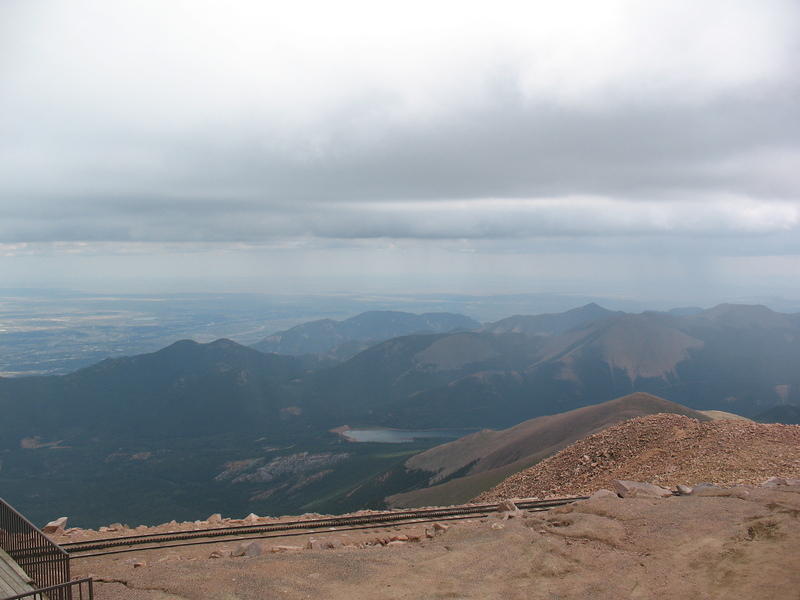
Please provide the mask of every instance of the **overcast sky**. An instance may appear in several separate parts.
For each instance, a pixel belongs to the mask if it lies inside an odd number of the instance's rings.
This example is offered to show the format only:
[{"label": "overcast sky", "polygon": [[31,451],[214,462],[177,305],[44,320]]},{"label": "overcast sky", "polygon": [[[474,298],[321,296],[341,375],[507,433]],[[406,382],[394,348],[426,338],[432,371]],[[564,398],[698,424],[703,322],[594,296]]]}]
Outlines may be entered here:
[{"label": "overcast sky", "polygon": [[739,291],[800,296],[800,4],[795,0],[597,0],[450,2],[171,0],[1,0],[0,10],[0,285],[132,288],[158,285],[279,291],[379,290],[488,292],[559,291],[722,300]]}]

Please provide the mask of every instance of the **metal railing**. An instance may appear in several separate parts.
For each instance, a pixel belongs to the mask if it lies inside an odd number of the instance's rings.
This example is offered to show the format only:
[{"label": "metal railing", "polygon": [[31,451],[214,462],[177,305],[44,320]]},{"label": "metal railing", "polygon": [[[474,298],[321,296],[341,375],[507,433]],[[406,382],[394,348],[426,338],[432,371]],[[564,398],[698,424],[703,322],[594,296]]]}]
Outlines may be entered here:
[{"label": "metal railing", "polygon": [[[0,546],[25,572],[29,576],[38,592],[45,588],[51,591],[47,594],[48,600],[72,600],[72,591],[70,585],[70,573],[69,556],[65,551],[52,541],[39,529],[6,502],[0,498]],[[29,593],[17,597],[34,597]]]},{"label": "metal railing", "polygon": [[5,600],[52,600],[55,598],[67,598],[71,600],[93,600],[93,580],[90,578],[85,578],[53,586],[38,589],[4,599]]}]

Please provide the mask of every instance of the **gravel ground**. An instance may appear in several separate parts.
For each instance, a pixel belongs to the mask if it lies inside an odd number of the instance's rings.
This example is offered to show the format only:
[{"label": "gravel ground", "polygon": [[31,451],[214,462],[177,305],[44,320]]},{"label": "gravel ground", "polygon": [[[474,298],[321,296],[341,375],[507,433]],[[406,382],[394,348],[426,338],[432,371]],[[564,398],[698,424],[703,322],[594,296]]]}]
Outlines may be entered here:
[{"label": "gravel ground", "polygon": [[[509,520],[505,514],[462,522],[426,536],[420,526],[404,528],[395,527],[355,534],[330,533],[316,536],[315,549],[272,551],[279,545],[307,546],[309,536],[259,542],[249,556],[234,557],[236,545],[230,543],[118,555],[74,561],[74,574],[97,577],[97,600],[140,600],[371,599],[534,599],[611,598],[796,599],[800,598],[800,487],[784,486],[773,488],[742,486],[730,489],[707,489],[704,496],[670,497],[666,499],[599,497],[544,512],[519,515]],[[420,541],[386,541],[409,534]],[[333,541],[331,549],[320,548],[319,541]]]},{"label": "gravel ground", "polygon": [[703,422],[676,414],[657,414],[628,420],[580,440],[553,456],[507,479],[478,497],[477,501],[493,502],[503,498],[583,495],[602,488],[611,488],[611,482],[617,479],[649,482],[668,487],[704,482],[723,484],[758,484],[772,476],[800,478],[800,425],[762,424],[748,421],[726,420]]}]

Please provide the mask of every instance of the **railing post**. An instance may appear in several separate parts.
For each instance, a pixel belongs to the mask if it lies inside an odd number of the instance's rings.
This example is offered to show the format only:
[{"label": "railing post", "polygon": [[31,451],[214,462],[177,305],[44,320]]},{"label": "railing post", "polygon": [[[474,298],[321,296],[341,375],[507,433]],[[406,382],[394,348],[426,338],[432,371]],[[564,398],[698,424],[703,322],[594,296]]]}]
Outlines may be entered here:
[{"label": "railing post", "polygon": [[[39,592],[47,588],[50,592],[48,596],[49,600],[72,600],[72,589],[69,555],[62,548],[53,542],[38,528],[1,498],[0,500],[0,547],[21,567],[34,583]],[[89,583],[89,597],[92,598],[93,588]],[[34,592],[20,597],[35,597]],[[79,588],[82,597],[82,588],[80,583]]]}]

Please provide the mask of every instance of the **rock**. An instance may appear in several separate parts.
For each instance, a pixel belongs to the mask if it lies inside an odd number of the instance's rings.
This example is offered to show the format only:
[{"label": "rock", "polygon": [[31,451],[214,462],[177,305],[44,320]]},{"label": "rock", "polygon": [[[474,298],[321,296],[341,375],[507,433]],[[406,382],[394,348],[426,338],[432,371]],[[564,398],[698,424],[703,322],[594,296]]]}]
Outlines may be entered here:
[{"label": "rock", "polygon": [[42,528],[43,533],[50,534],[62,534],[65,530],[68,519],[68,517],[61,517],[57,519],[50,522]]},{"label": "rock", "polygon": [[688,495],[692,494],[693,490],[693,488],[689,486],[679,484],[678,486],[677,484],[677,491],[679,495]]},{"label": "rock", "polygon": [[278,546],[273,546],[270,551],[274,553],[280,552],[295,551],[300,551],[304,549],[299,546],[280,545]]},{"label": "rock", "polygon": [[722,488],[712,483],[705,482],[694,485],[692,488],[691,495],[696,496],[709,495],[713,495],[715,490],[721,490]]},{"label": "rock", "polygon": [[142,561],[138,561],[133,563],[133,568],[141,568],[146,566],[146,563]]},{"label": "rock", "polygon": [[501,530],[505,528],[506,527],[502,524],[497,522],[493,523],[492,522],[491,528],[495,530]]},{"label": "rock", "polygon": [[222,522],[222,517],[220,513],[216,513],[211,515],[205,520],[210,524],[221,524]]},{"label": "rock", "polygon": [[429,529],[425,529],[425,537],[429,539],[434,538],[435,534],[430,530]]},{"label": "rock", "polygon": [[253,513],[251,513],[245,517],[243,521],[246,523],[255,523],[259,521],[259,516]]},{"label": "rock", "polygon": [[264,552],[263,546],[257,542],[252,542],[248,544],[241,544],[234,549],[230,555],[233,557],[240,557],[244,556],[249,557],[254,557],[262,555]]},{"label": "rock", "polygon": [[522,512],[516,505],[512,500],[502,500],[498,505],[497,511],[498,511],[500,517],[504,520],[522,516]]},{"label": "rock", "polygon": [[775,487],[789,485],[786,478],[773,476],[768,479],[761,484],[761,487]]},{"label": "rock", "polygon": [[732,497],[746,500],[750,494],[749,490],[743,487],[722,488],[715,486],[706,486],[699,488],[695,487],[692,492],[691,496],[712,497]]},{"label": "rock", "polygon": [[433,524],[433,528],[435,531],[442,532],[446,532],[450,527],[451,526],[440,523],[437,522]]},{"label": "rock", "polygon": [[218,551],[213,551],[209,554],[209,558],[212,559],[218,559],[223,557],[222,553]]},{"label": "rock", "polygon": [[623,480],[614,480],[613,485],[620,497],[627,498],[664,498],[672,495],[671,491],[662,487],[647,483]]},{"label": "rock", "polygon": [[519,512],[518,508],[514,502],[510,500],[504,500],[498,504],[497,512]]},{"label": "rock", "polygon": [[405,542],[409,541],[409,537],[407,535],[401,534],[399,535],[391,536],[390,541],[400,541]]},{"label": "rock", "polygon": [[399,546],[406,545],[407,542],[398,540],[394,541],[392,541],[388,542],[387,546]]},{"label": "rock", "polygon": [[712,483],[706,482],[702,482],[693,486],[693,492],[702,489],[706,489],[711,488],[716,489],[720,489],[720,486],[717,485]]},{"label": "rock", "polygon": [[97,530],[101,533],[106,533],[114,531],[112,528],[106,526],[102,526]]},{"label": "rock", "polygon": [[308,540],[306,544],[306,549],[315,550],[320,550],[324,549],[323,541],[318,540],[313,538]]},{"label": "rock", "polygon": [[612,498],[617,499],[619,498],[618,494],[612,491],[605,489],[600,489],[591,494],[590,500],[593,500],[603,498]]},{"label": "rock", "polygon": [[175,552],[171,552],[156,561],[158,563],[170,562],[177,561],[181,560],[181,556]]},{"label": "rock", "polygon": [[344,544],[340,541],[342,540],[334,539],[332,540],[326,540],[323,545],[323,548],[328,549],[340,549]]}]

